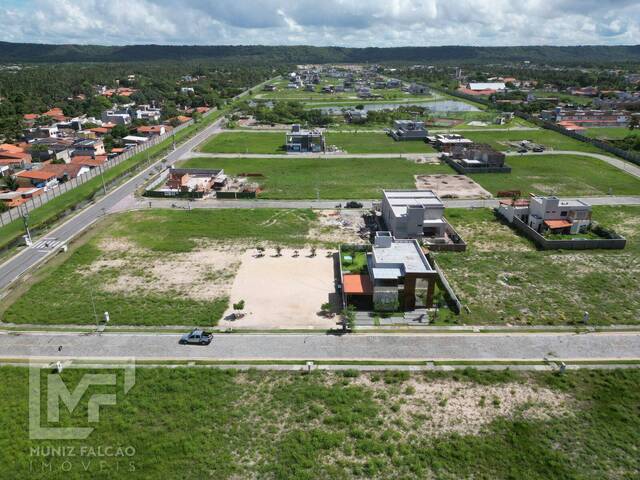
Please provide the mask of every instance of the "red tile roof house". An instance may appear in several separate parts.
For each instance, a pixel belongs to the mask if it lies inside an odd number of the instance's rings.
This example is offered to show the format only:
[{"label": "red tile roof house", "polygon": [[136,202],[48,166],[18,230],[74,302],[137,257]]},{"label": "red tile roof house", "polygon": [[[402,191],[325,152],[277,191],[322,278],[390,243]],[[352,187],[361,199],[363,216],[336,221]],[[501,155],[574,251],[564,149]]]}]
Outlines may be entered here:
[{"label": "red tile roof house", "polygon": [[34,187],[21,187],[14,191],[4,191],[0,192],[0,202],[4,203],[5,206],[9,208],[13,208],[18,206],[24,203],[29,199],[37,196],[43,193],[45,191],[43,189]]},{"label": "red tile roof house", "polygon": [[64,114],[61,108],[52,108],[48,111],[42,114],[42,116],[50,117],[51,118],[57,121],[63,121],[67,120],[67,118]]},{"label": "red tile roof house", "polygon": [[19,172],[16,176],[17,181],[19,186],[24,187],[40,187],[46,190],[55,186],[59,183],[55,172],[48,171],[44,169],[40,170],[31,170]]},{"label": "red tile roof house", "polygon": [[102,166],[107,160],[107,155],[99,155],[94,158],[90,156],[76,156],[72,158],[70,164],[83,166],[92,169],[96,167]]},{"label": "red tile roof house", "polygon": [[32,162],[32,158],[30,154],[24,150],[21,146],[9,144],[0,144],[0,176],[10,172],[9,170],[23,169]]},{"label": "red tile roof house", "polygon": [[75,178],[89,170],[89,168],[82,165],[72,164],[46,164],[42,169],[19,172],[16,176],[19,185],[23,187],[31,187],[33,186],[42,187],[46,189],[51,188],[59,184]]},{"label": "red tile roof house", "polygon": [[137,133],[148,137],[156,135],[162,135],[166,133],[167,127],[163,125],[153,125],[149,126],[141,126],[137,128]]}]

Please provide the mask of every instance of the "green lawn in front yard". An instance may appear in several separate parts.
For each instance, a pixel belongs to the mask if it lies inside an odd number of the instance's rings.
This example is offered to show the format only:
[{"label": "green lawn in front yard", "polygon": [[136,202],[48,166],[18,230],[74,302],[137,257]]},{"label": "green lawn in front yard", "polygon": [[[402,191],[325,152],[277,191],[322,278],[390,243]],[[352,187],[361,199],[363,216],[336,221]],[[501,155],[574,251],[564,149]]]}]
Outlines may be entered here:
[{"label": "green lawn in front yard", "polygon": [[341,261],[343,271],[350,273],[357,274],[363,273],[367,267],[367,252],[362,251],[358,251],[342,250]]},{"label": "green lawn in front yard", "polygon": [[279,210],[267,209],[205,210],[149,210],[120,214],[106,220],[91,233],[92,237],[73,246],[72,251],[56,258],[39,271],[4,303],[1,312],[3,322],[42,324],[95,324],[94,305],[97,312],[109,311],[112,325],[215,325],[227,307],[229,289],[240,263],[239,257],[246,249],[259,245],[303,246],[308,243],[307,234],[316,214],[309,210]]},{"label": "green lawn in front yard", "polygon": [[465,253],[435,253],[436,259],[462,302],[470,309],[470,313],[463,312],[460,316],[446,317],[456,322],[472,324],[553,325],[580,324],[584,311],[590,312],[590,323],[597,325],[622,324],[640,324],[640,289],[636,288],[640,279],[640,206],[622,206],[618,207],[593,207],[593,219],[604,227],[612,229],[626,237],[628,242],[625,250],[549,251],[537,251],[532,243],[498,221],[489,209],[468,210],[447,209],[446,216],[469,246]]},{"label": "green lawn in front yard", "polygon": [[[407,479],[635,479],[640,468],[640,436],[640,369],[580,370],[566,373],[462,370],[458,371],[414,373],[395,371],[367,373],[318,371],[304,376],[297,372],[223,370],[214,368],[137,368],[134,387],[125,395],[118,389],[117,405],[101,405],[99,419],[92,434],[84,441],[34,440],[29,438],[29,369],[22,367],[0,367],[0,422],[2,426],[0,457],[5,479],[79,480],[160,479],[233,479],[258,478],[287,480],[396,478]],[[38,456],[34,451],[65,446],[68,452],[114,452],[116,447],[128,448],[129,456],[80,457]],[[88,426],[85,398],[72,413],[62,407],[59,422],[44,426]],[[87,373],[114,373],[121,386],[123,370],[105,368],[100,370],[66,369],[60,376],[70,390]],[[40,384],[46,392],[47,381],[43,370]]]},{"label": "green lawn in front yard", "polygon": [[263,191],[259,196],[264,199],[314,199],[318,196],[322,199],[381,199],[382,189],[415,189],[414,175],[423,175],[439,173],[454,173],[452,169],[446,165],[417,164],[409,160],[398,158],[306,158],[302,157],[282,158],[246,158],[232,159],[196,157],[182,162],[181,166],[188,168],[221,168],[231,176],[241,173],[258,173],[265,177],[252,177],[251,181],[259,182]]},{"label": "green lawn in front yard", "polygon": [[541,155],[508,156],[506,161],[512,168],[512,172],[508,174],[475,174],[470,176],[489,191],[494,194],[502,190],[519,190],[525,195],[529,193],[544,194],[552,194],[564,196],[597,196],[606,195],[610,193],[614,195],[638,195],[640,191],[640,180],[598,159],[571,155],[550,155]]},{"label": "green lawn in front yard", "polygon": [[511,150],[514,151],[518,149],[508,145],[507,142],[518,142],[526,140],[542,145],[549,149],[567,151],[579,151],[601,153],[606,153],[596,147],[550,130],[541,129],[533,131],[519,131],[515,130],[511,131],[465,132],[464,136],[472,140],[477,143],[484,143],[492,145],[495,149],[503,151]]}]

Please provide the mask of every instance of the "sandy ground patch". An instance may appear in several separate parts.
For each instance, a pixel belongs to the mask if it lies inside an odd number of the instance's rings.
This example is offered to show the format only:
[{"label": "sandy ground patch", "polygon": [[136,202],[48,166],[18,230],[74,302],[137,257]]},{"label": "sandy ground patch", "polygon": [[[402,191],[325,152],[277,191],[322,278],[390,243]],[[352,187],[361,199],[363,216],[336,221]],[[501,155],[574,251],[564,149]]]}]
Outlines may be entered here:
[{"label": "sandy ground patch", "polygon": [[[436,435],[452,433],[465,434],[479,434],[483,427],[498,418],[513,418],[519,416],[530,419],[543,419],[570,414],[573,398],[557,391],[525,384],[513,383],[486,385],[448,380],[428,381],[413,378],[401,385],[402,399],[399,409],[392,409],[389,413],[385,413],[385,420],[391,424],[397,420],[416,425],[423,434]],[[371,382],[367,375],[356,378],[356,383],[374,389],[386,390],[388,386],[381,382]],[[385,405],[389,406],[388,400],[377,400]]]},{"label": "sandy ground patch", "polygon": [[458,198],[462,199],[469,198],[491,198],[492,194],[470,178],[464,175],[436,174],[432,175],[415,175],[416,187],[419,190],[434,190],[436,194],[442,198]]},{"label": "sandy ground patch", "polygon": [[255,251],[250,250],[241,255],[241,264],[231,288],[230,304],[244,300],[246,316],[238,320],[226,320],[227,316],[232,313],[231,307],[225,314],[219,325],[224,327],[245,328],[329,328],[336,326],[337,318],[329,319],[318,315],[321,305],[333,298],[334,288],[334,262],[332,257],[327,257],[327,250],[318,250],[315,257],[311,258],[309,249],[301,249],[297,258],[293,256],[295,250],[283,249],[280,257],[275,257],[274,249],[267,249],[264,257],[256,258]]},{"label": "sandy ground patch", "polygon": [[[316,210],[317,220],[310,228],[308,238],[312,240],[319,240],[330,243],[360,243],[363,238],[360,233],[365,227],[365,223],[362,212],[358,210],[352,210],[344,209],[340,210]],[[368,233],[363,236],[368,239]]]},{"label": "sandy ground patch", "polygon": [[236,247],[203,244],[191,252],[179,253],[159,253],[146,250],[119,239],[106,238],[98,244],[103,254],[84,270],[88,273],[104,273],[102,290],[115,293],[131,293],[137,291],[152,293],[170,293],[196,300],[212,300],[229,295],[230,285],[240,264]]}]

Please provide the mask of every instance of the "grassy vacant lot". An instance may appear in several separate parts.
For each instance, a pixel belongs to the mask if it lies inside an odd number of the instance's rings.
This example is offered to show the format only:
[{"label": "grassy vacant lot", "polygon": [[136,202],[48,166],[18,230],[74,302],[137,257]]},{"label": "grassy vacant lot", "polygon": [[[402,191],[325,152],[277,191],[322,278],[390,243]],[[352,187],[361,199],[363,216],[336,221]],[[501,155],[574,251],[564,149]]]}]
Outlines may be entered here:
[{"label": "grassy vacant lot", "polygon": [[[150,478],[215,479],[259,478],[264,479],[369,479],[373,478],[430,479],[635,479],[640,469],[639,442],[640,370],[579,370],[567,374],[463,371],[448,373],[411,374],[404,372],[361,374],[351,371],[337,373],[243,372],[208,369],[137,369],[135,386],[113,406],[102,406],[96,430],[85,441],[34,441],[28,439],[28,369],[7,367],[0,368],[1,420],[3,427],[0,439],[0,458],[6,479],[146,479]],[[30,455],[31,447],[59,447],[132,447],[136,452],[130,457],[84,458],[39,457]],[[84,400],[71,416],[63,407],[59,426],[87,426]],[[66,369],[61,377],[70,384],[77,383],[85,370]],[[64,460],[69,460],[68,472],[62,472]],[[42,472],[42,461],[52,465]]]},{"label": "grassy vacant lot", "polygon": [[516,149],[505,144],[505,142],[513,142],[527,140],[543,145],[549,149],[569,151],[580,151],[600,153],[604,153],[603,151],[594,146],[571,138],[550,130],[541,129],[534,131],[502,131],[480,132],[466,132],[464,135],[475,142],[491,144],[494,148],[504,151]]},{"label": "grassy vacant lot", "polygon": [[[285,153],[284,147],[285,137],[284,132],[224,132],[208,140],[200,149],[205,153],[243,153],[272,154]],[[433,148],[421,141],[397,142],[384,133],[328,133],[326,140],[327,145],[335,145],[349,153],[419,153],[434,152]]]},{"label": "grassy vacant lot", "polygon": [[198,157],[183,162],[181,166],[193,168],[222,168],[230,175],[241,173],[257,173],[265,176],[251,179],[260,183],[264,190],[259,197],[267,199],[312,199],[319,193],[320,199],[373,199],[380,198],[383,189],[415,189],[414,174],[453,173],[452,169],[445,165],[418,164],[408,160],[397,158],[357,158],[353,159],[335,158],[315,158],[227,159]]},{"label": "grassy vacant lot", "polygon": [[246,248],[259,244],[300,245],[307,243],[306,235],[315,214],[308,210],[260,210],[208,210],[178,211],[160,210],[129,213],[110,218],[94,232],[92,237],[65,256],[59,257],[38,272],[37,277],[15,294],[15,303],[7,300],[2,320],[6,322],[49,324],[94,324],[95,320],[92,299],[97,312],[109,311],[112,324],[139,325],[211,325],[217,322],[226,308],[228,291],[239,265],[239,257]]},{"label": "grassy vacant lot", "polygon": [[437,253],[437,259],[462,302],[469,307],[470,312],[454,318],[459,322],[475,324],[568,324],[580,322],[585,310],[590,312],[591,323],[603,325],[612,324],[637,324],[640,318],[640,291],[636,286],[640,280],[640,207],[593,207],[593,219],[606,227],[612,228],[627,238],[627,248],[617,251],[596,250],[590,251],[537,251],[533,244],[496,220],[489,209],[469,210],[447,209],[447,217],[468,244],[468,250],[463,253]]},{"label": "grassy vacant lot", "polygon": [[549,97],[554,97],[559,99],[559,100],[577,105],[588,105],[592,103],[593,99],[589,97],[585,97],[576,95],[572,95],[568,93],[558,92],[546,92],[543,90],[534,90],[534,94],[538,97],[542,98]]},{"label": "grassy vacant lot", "polygon": [[346,133],[328,132],[326,139],[327,145],[335,145],[348,153],[417,153],[436,152],[433,148],[422,141],[396,141],[389,136],[383,133]]},{"label": "grassy vacant lot", "polygon": [[217,135],[206,141],[200,148],[201,151],[208,153],[252,153],[267,154],[286,153],[284,149],[285,141],[285,132],[262,132],[258,133],[242,131],[238,132],[224,132]]},{"label": "grassy vacant lot", "polygon": [[567,196],[582,195],[588,195],[595,196],[608,194],[610,188],[613,195],[637,195],[640,191],[640,180],[598,159],[587,157],[568,155],[548,155],[511,156],[507,158],[507,162],[513,169],[510,174],[478,174],[470,176],[485,188],[494,194],[498,191],[517,189],[526,194],[530,192],[540,194],[554,194]]},{"label": "grassy vacant lot", "polygon": [[584,133],[585,135],[590,137],[604,140],[611,139],[611,140],[622,139],[628,136],[635,135],[637,136],[640,135],[640,130],[630,130],[624,127],[597,127],[588,129]]}]

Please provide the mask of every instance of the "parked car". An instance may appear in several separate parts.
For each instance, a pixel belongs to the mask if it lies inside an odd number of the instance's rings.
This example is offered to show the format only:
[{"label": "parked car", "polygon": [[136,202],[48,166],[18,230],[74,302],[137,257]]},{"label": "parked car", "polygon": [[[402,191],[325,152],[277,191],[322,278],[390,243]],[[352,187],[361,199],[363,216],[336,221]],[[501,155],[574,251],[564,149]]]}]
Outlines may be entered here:
[{"label": "parked car", "polygon": [[359,202],[355,201],[350,201],[345,204],[345,208],[359,209],[363,208],[363,204]]},{"label": "parked car", "polygon": [[532,151],[536,153],[540,153],[545,151],[545,148],[541,146],[537,146],[532,149]]},{"label": "parked car", "polygon": [[184,345],[189,344],[205,345],[209,345],[212,341],[213,337],[212,333],[208,332],[199,329],[195,329],[189,333],[184,334],[180,339],[179,343]]}]

